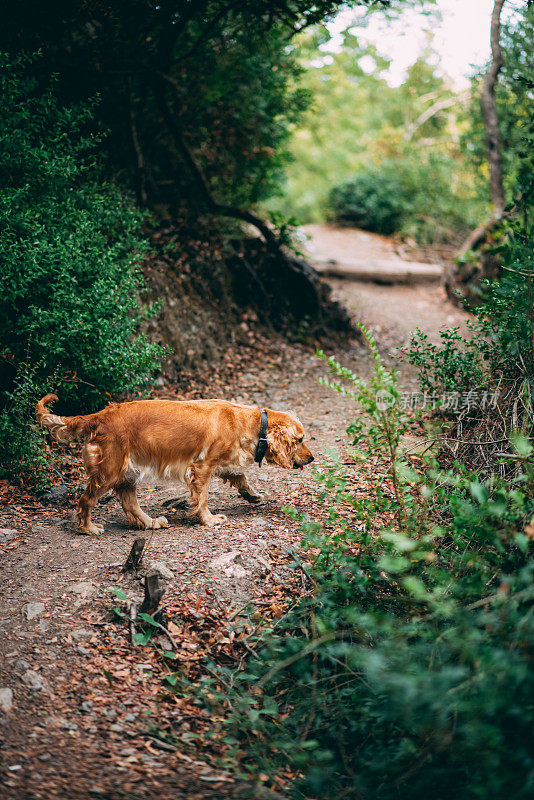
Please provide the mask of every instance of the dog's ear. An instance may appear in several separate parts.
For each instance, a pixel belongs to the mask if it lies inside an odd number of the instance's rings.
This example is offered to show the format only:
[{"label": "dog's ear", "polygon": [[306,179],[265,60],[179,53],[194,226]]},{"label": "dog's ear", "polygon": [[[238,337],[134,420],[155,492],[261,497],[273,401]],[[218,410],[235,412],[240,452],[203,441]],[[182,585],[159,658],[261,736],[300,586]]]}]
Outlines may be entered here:
[{"label": "dog's ear", "polygon": [[287,469],[292,469],[294,461],[294,445],[295,443],[286,426],[275,424],[269,427],[266,437],[272,459],[280,466]]}]

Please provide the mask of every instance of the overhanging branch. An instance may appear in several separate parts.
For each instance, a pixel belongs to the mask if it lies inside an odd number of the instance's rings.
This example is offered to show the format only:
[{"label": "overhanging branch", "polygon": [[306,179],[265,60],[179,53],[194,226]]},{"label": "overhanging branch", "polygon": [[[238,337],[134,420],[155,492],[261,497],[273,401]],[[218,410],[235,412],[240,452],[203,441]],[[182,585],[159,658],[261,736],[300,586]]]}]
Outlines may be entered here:
[{"label": "overhanging branch", "polygon": [[[177,149],[187,166],[195,184],[209,212],[218,215],[242,220],[256,227],[263,237],[268,245],[274,249],[280,249],[280,243],[277,237],[265,221],[251,211],[238,208],[231,205],[219,203],[212,194],[206,178],[185,139],[175,117],[172,113],[167,102],[161,80],[154,79],[154,93],[163,118]],[[174,81],[170,76],[163,75],[159,77],[176,86]]]}]

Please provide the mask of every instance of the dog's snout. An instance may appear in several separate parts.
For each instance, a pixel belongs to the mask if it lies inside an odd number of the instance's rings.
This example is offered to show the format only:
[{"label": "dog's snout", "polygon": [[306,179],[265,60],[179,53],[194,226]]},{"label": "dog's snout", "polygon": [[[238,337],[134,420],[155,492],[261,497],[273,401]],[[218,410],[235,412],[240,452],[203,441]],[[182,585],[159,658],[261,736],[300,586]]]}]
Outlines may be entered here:
[{"label": "dog's snout", "polygon": [[314,457],[309,450],[305,449],[308,451],[302,454],[296,456],[293,466],[300,469],[314,461]]}]

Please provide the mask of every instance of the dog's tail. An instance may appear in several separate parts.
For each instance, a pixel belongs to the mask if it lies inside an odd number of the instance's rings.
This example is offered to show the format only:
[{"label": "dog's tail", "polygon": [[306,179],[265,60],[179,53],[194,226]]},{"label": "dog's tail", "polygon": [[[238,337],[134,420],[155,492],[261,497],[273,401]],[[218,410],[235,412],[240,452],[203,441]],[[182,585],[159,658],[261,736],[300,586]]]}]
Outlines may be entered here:
[{"label": "dog's tail", "polygon": [[81,416],[63,417],[50,413],[46,406],[50,403],[57,401],[58,397],[54,394],[48,394],[37,403],[35,410],[35,415],[40,426],[48,428],[53,438],[57,441],[63,443],[69,442],[76,439],[86,439],[96,427],[96,414]]}]

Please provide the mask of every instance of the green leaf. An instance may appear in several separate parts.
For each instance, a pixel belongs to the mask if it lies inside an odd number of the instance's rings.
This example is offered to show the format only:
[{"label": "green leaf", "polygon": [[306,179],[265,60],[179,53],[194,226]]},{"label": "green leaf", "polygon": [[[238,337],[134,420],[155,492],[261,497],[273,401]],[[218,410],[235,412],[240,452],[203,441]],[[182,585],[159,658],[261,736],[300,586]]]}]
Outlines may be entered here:
[{"label": "green leaf", "polygon": [[407,576],[402,582],[406,590],[410,592],[416,599],[420,600],[424,600],[428,599],[428,593],[423,582],[418,578],[414,576]]},{"label": "green leaf", "polygon": [[471,494],[476,501],[480,504],[484,503],[488,500],[489,496],[489,491],[484,485],[477,481],[474,481],[470,483],[469,487]]},{"label": "green leaf", "polygon": [[402,556],[395,557],[397,556],[384,555],[378,560],[378,567],[386,572],[394,574],[406,570],[410,565],[410,561],[406,558]]},{"label": "green leaf", "polygon": [[517,453],[521,458],[527,458],[531,456],[533,452],[533,447],[529,440],[524,436],[518,432],[514,432],[511,436],[511,441],[513,447]]},{"label": "green leaf", "polygon": [[382,538],[387,541],[391,542],[399,552],[403,553],[412,551],[418,546],[419,542],[415,539],[403,534],[399,532],[388,531],[382,533]]},{"label": "green leaf", "polygon": [[151,636],[151,631],[149,630],[142,633],[141,632],[134,634],[133,639],[134,643],[141,645],[146,645],[150,642]]},{"label": "green leaf", "polygon": [[124,591],[123,590],[116,587],[112,587],[111,590],[118,598],[124,601],[127,601],[127,597]]},{"label": "green leaf", "polygon": [[158,627],[158,623],[154,620],[152,616],[148,614],[143,612],[138,614],[138,618],[139,618],[151,625],[155,627]]},{"label": "green leaf", "polygon": [[106,669],[102,669],[102,673],[105,677],[107,680],[110,687],[112,687],[114,678],[113,677],[111,673],[107,670]]}]

